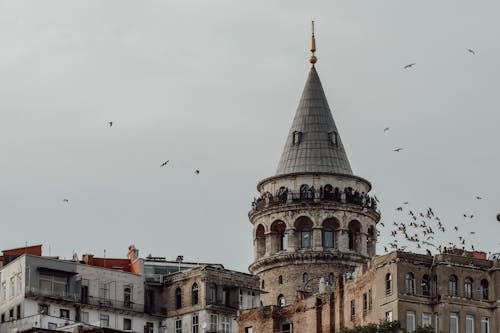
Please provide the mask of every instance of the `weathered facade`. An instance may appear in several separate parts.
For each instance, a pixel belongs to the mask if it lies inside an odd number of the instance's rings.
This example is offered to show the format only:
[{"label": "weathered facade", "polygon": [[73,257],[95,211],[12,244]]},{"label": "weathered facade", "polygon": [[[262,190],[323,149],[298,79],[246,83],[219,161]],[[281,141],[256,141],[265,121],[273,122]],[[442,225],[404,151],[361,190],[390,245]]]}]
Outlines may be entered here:
[{"label": "weathered facade", "polygon": [[166,321],[166,332],[211,332],[234,333],[238,332],[238,326],[235,319],[239,310],[252,308],[260,306],[260,300],[259,281],[257,277],[249,274],[228,270],[220,267],[208,266],[201,266],[169,275],[164,277],[164,285],[166,296],[166,312],[168,317]]}]

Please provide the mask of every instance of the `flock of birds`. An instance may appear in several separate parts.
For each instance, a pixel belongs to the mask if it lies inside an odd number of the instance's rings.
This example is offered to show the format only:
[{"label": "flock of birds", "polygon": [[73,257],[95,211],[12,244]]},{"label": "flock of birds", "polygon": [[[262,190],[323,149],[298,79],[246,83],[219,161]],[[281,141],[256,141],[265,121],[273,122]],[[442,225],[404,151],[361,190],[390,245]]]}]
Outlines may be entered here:
[{"label": "flock of birds", "polygon": [[[383,222],[379,223],[379,227],[386,228],[393,227],[388,230],[391,240],[387,245],[383,247],[385,253],[395,250],[405,251],[408,247],[425,250],[428,255],[432,255],[433,251],[443,252],[449,249],[458,249],[476,251],[476,246],[465,238],[471,235],[476,235],[476,231],[463,232],[460,225],[446,226],[441,219],[430,206],[425,211],[413,211],[409,206],[409,202],[403,202],[396,210],[406,222],[398,222],[394,221],[391,225],[386,226]],[[439,243],[441,236],[448,230],[456,234],[456,241],[450,241],[445,245]],[[463,217],[466,222],[473,222],[475,214],[463,213]],[[482,196],[475,196],[475,200],[482,200]],[[498,214],[497,219],[500,223],[500,214]],[[380,235],[380,228],[377,233]]]},{"label": "flock of birds", "polygon": [[[171,160],[166,160],[160,164],[161,169],[162,168],[168,165],[170,161]],[[107,123],[110,128],[113,127],[114,123],[113,121],[108,121]],[[67,198],[63,198],[62,202],[66,204],[69,204],[69,199]],[[199,175],[201,170],[197,169],[193,171],[195,175]]]}]

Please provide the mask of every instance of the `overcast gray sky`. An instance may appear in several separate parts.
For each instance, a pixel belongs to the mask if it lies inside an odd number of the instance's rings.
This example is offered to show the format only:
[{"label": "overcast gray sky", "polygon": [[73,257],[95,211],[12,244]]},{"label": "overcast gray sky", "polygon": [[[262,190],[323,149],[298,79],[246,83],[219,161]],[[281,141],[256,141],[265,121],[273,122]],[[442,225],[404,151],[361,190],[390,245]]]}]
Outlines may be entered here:
[{"label": "overcast gray sky", "polygon": [[[218,262],[245,272],[253,257],[251,225],[246,217],[259,180],[274,174],[309,68],[307,63],[311,17],[317,21],[317,68],[355,174],[372,181],[386,225],[400,217],[394,209],[406,200],[416,212],[431,206],[449,228],[457,224],[467,240],[486,251],[499,251],[500,225],[495,218],[500,209],[500,99],[499,1],[248,1],[42,1],[0,0],[0,249],[43,242],[47,254],[71,257],[72,251],[122,257],[132,242],[145,254],[174,258],[180,253],[190,260]],[[381,228],[379,254],[389,239],[389,228]],[[440,242],[456,241],[457,233],[447,232]],[[475,214],[474,222],[465,222],[462,213]],[[414,61],[418,64],[408,71],[401,68]],[[171,161],[165,169],[158,166],[166,159]],[[400,153],[391,152],[396,147],[404,147]]]}]

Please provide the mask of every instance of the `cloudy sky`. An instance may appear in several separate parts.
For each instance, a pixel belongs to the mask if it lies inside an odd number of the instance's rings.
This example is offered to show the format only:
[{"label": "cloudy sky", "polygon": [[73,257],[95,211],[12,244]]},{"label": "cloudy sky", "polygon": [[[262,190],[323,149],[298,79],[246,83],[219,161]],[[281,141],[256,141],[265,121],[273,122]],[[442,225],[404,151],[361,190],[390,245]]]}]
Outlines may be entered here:
[{"label": "cloudy sky", "polygon": [[[317,20],[317,68],[355,174],[370,180],[381,203],[382,220],[386,225],[409,218],[394,211],[404,200],[416,212],[432,207],[449,229],[439,240],[445,245],[463,233],[468,243],[487,251],[500,251],[496,214],[500,212],[500,98],[499,2],[495,1],[364,1],[82,1],[0,0],[0,247],[4,249],[42,242],[46,253],[71,258],[72,252],[123,257],[129,244],[135,243],[142,253],[173,258],[182,253],[188,260],[218,262],[245,272],[253,256],[251,229],[247,214],[259,180],[274,174],[309,68],[307,61],[311,18]],[[388,227],[382,228],[378,253],[390,239]],[[414,61],[417,65],[406,71],[401,67]],[[158,166],[166,160],[171,160],[165,169]],[[473,219],[463,219],[463,214],[475,214]],[[450,231],[457,224],[459,233]],[[401,153],[391,151],[403,146]]]}]

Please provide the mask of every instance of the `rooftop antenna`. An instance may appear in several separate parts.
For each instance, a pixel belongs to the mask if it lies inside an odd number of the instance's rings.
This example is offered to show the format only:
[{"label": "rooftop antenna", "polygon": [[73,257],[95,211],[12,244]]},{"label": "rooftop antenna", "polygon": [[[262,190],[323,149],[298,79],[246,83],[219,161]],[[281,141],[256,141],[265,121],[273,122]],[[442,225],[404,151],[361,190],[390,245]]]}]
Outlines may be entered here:
[{"label": "rooftop antenna", "polygon": [[312,54],[309,60],[309,61],[312,65],[314,68],[314,65],[317,61],[317,57],[315,56],[316,48],[315,35],[314,22],[315,24],[314,20],[312,21],[311,22],[312,35],[311,40],[311,48],[310,50]]}]

